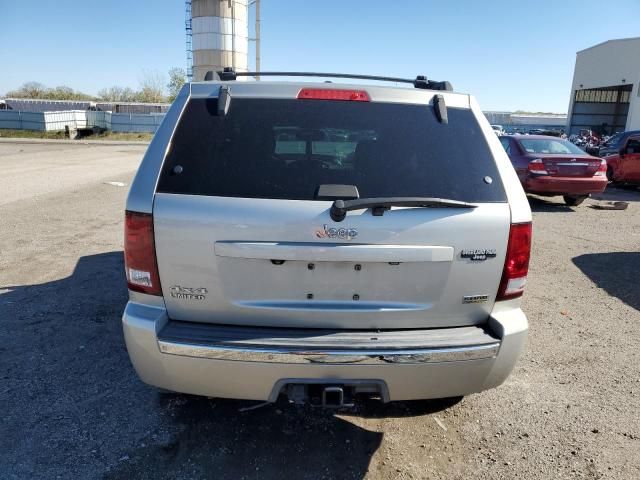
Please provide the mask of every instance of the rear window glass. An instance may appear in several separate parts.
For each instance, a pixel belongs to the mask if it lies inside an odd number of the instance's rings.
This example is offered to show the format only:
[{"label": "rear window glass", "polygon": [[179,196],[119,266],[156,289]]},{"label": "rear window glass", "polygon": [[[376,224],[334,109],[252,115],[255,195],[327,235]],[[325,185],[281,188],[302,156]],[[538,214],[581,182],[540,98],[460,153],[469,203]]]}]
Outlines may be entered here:
[{"label": "rear window glass", "polygon": [[[361,197],[417,196],[440,197],[472,202],[505,202],[506,197],[494,160],[478,124],[470,110],[448,108],[449,124],[439,123],[431,107],[423,105],[308,100],[232,99],[227,115],[217,116],[217,99],[192,99],[187,105],[176,130],[158,185],[158,192],[167,193],[234,197],[313,200],[319,186],[325,184],[356,185]],[[486,182],[484,177],[492,177],[492,182]]]},{"label": "rear window glass", "polygon": [[529,153],[550,154],[585,154],[585,152],[570,142],[565,140],[557,139],[520,139],[520,143],[525,150]]}]

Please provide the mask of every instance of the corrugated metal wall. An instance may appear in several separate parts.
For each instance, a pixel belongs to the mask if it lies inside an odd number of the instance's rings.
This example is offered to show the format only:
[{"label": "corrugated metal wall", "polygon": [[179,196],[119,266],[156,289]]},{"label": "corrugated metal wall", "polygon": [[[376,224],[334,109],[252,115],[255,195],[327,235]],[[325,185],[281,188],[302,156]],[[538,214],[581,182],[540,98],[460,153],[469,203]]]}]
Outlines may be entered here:
[{"label": "corrugated metal wall", "polygon": [[44,113],[25,112],[10,110],[2,110],[0,113],[0,129],[15,129],[38,130],[44,130]]},{"label": "corrugated metal wall", "polygon": [[151,114],[116,113],[101,111],[78,111],[56,112],[25,112],[13,110],[0,110],[0,129],[11,129],[45,131],[56,131],[65,130],[66,125],[73,129],[98,127],[116,132],[142,132],[155,133],[164,118],[165,113]]},{"label": "corrugated metal wall", "polygon": [[12,110],[2,110],[0,113],[0,129],[14,129],[44,131],[54,131],[65,130],[66,125],[73,129],[87,128],[87,119],[84,111],[78,110],[74,111],[56,112],[27,112]]},{"label": "corrugated metal wall", "polygon": [[540,126],[548,127],[553,126],[563,128],[566,123],[566,115],[522,114],[507,112],[501,112],[488,111],[483,112],[490,124],[497,124],[505,126],[517,125]]},{"label": "corrugated metal wall", "polygon": [[86,111],[87,126],[92,127],[98,127],[104,129],[111,130],[111,119],[112,115],[111,112],[105,111]]},{"label": "corrugated metal wall", "polygon": [[20,99],[8,98],[3,100],[9,109],[18,110],[25,112],[49,112],[60,111],[81,110],[85,110],[91,107],[95,103],[88,101],[58,100],[30,99]]},{"label": "corrugated metal wall", "polygon": [[159,127],[165,115],[163,114],[151,114],[147,115],[143,114],[129,114],[115,113],[110,115],[111,130],[114,132],[142,132],[155,133]]},{"label": "corrugated metal wall", "polygon": [[67,100],[59,100],[21,99],[7,98],[2,100],[7,109],[14,110],[19,110],[25,112],[42,112],[65,111],[94,109],[122,113],[149,114],[150,113],[166,113],[170,107],[170,104],[160,103],[156,104],[131,102],[90,102]]}]

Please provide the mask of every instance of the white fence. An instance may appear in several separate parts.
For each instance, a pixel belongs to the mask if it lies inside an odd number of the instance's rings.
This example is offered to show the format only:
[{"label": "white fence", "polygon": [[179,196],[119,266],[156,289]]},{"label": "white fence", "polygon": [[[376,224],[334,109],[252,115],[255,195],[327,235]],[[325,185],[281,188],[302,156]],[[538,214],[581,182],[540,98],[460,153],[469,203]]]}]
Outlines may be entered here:
[{"label": "white fence", "polygon": [[51,131],[64,130],[66,126],[73,128],[87,128],[87,119],[84,111],[46,112],[26,112],[10,110],[2,110],[0,113],[0,128],[7,129],[16,129],[46,131]]},{"label": "white fence", "polygon": [[84,111],[80,110],[51,112],[25,112],[13,110],[0,110],[0,129],[13,129],[47,131],[56,131],[65,130],[66,125],[71,129],[99,127],[117,132],[142,132],[155,133],[166,114],[140,114],[114,113],[107,111]]},{"label": "white fence", "polygon": [[105,111],[86,111],[87,125],[93,127],[98,127],[104,129],[111,130],[111,112]]}]

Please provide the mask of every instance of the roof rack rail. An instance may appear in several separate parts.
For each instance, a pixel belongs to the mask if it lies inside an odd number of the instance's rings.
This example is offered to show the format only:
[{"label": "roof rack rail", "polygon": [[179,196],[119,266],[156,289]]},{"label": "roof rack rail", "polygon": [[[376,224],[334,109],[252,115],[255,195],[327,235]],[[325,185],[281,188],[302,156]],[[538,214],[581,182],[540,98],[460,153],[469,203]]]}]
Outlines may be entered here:
[{"label": "roof rack rail", "polygon": [[266,76],[305,77],[318,77],[341,78],[367,80],[382,81],[413,84],[414,88],[434,90],[453,91],[450,81],[438,81],[428,80],[424,75],[419,75],[414,79],[380,76],[333,73],[305,72],[236,72],[230,67],[226,67],[221,71],[216,72],[215,76],[213,71],[206,72],[205,81],[215,80],[216,75],[218,80],[223,81],[235,81],[237,77]]}]

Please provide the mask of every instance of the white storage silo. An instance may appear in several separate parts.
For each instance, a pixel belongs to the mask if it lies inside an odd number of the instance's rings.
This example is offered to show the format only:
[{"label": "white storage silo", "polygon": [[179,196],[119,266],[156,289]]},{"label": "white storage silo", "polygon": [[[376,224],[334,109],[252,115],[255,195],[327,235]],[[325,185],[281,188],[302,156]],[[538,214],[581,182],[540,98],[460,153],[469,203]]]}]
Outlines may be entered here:
[{"label": "white storage silo", "polygon": [[232,67],[237,71],[247,71],[248,67],[248,0],[191,0],[191,17],[193,60],[193,81],[202,81],[209,70],[218,71],[226,67]]}]

